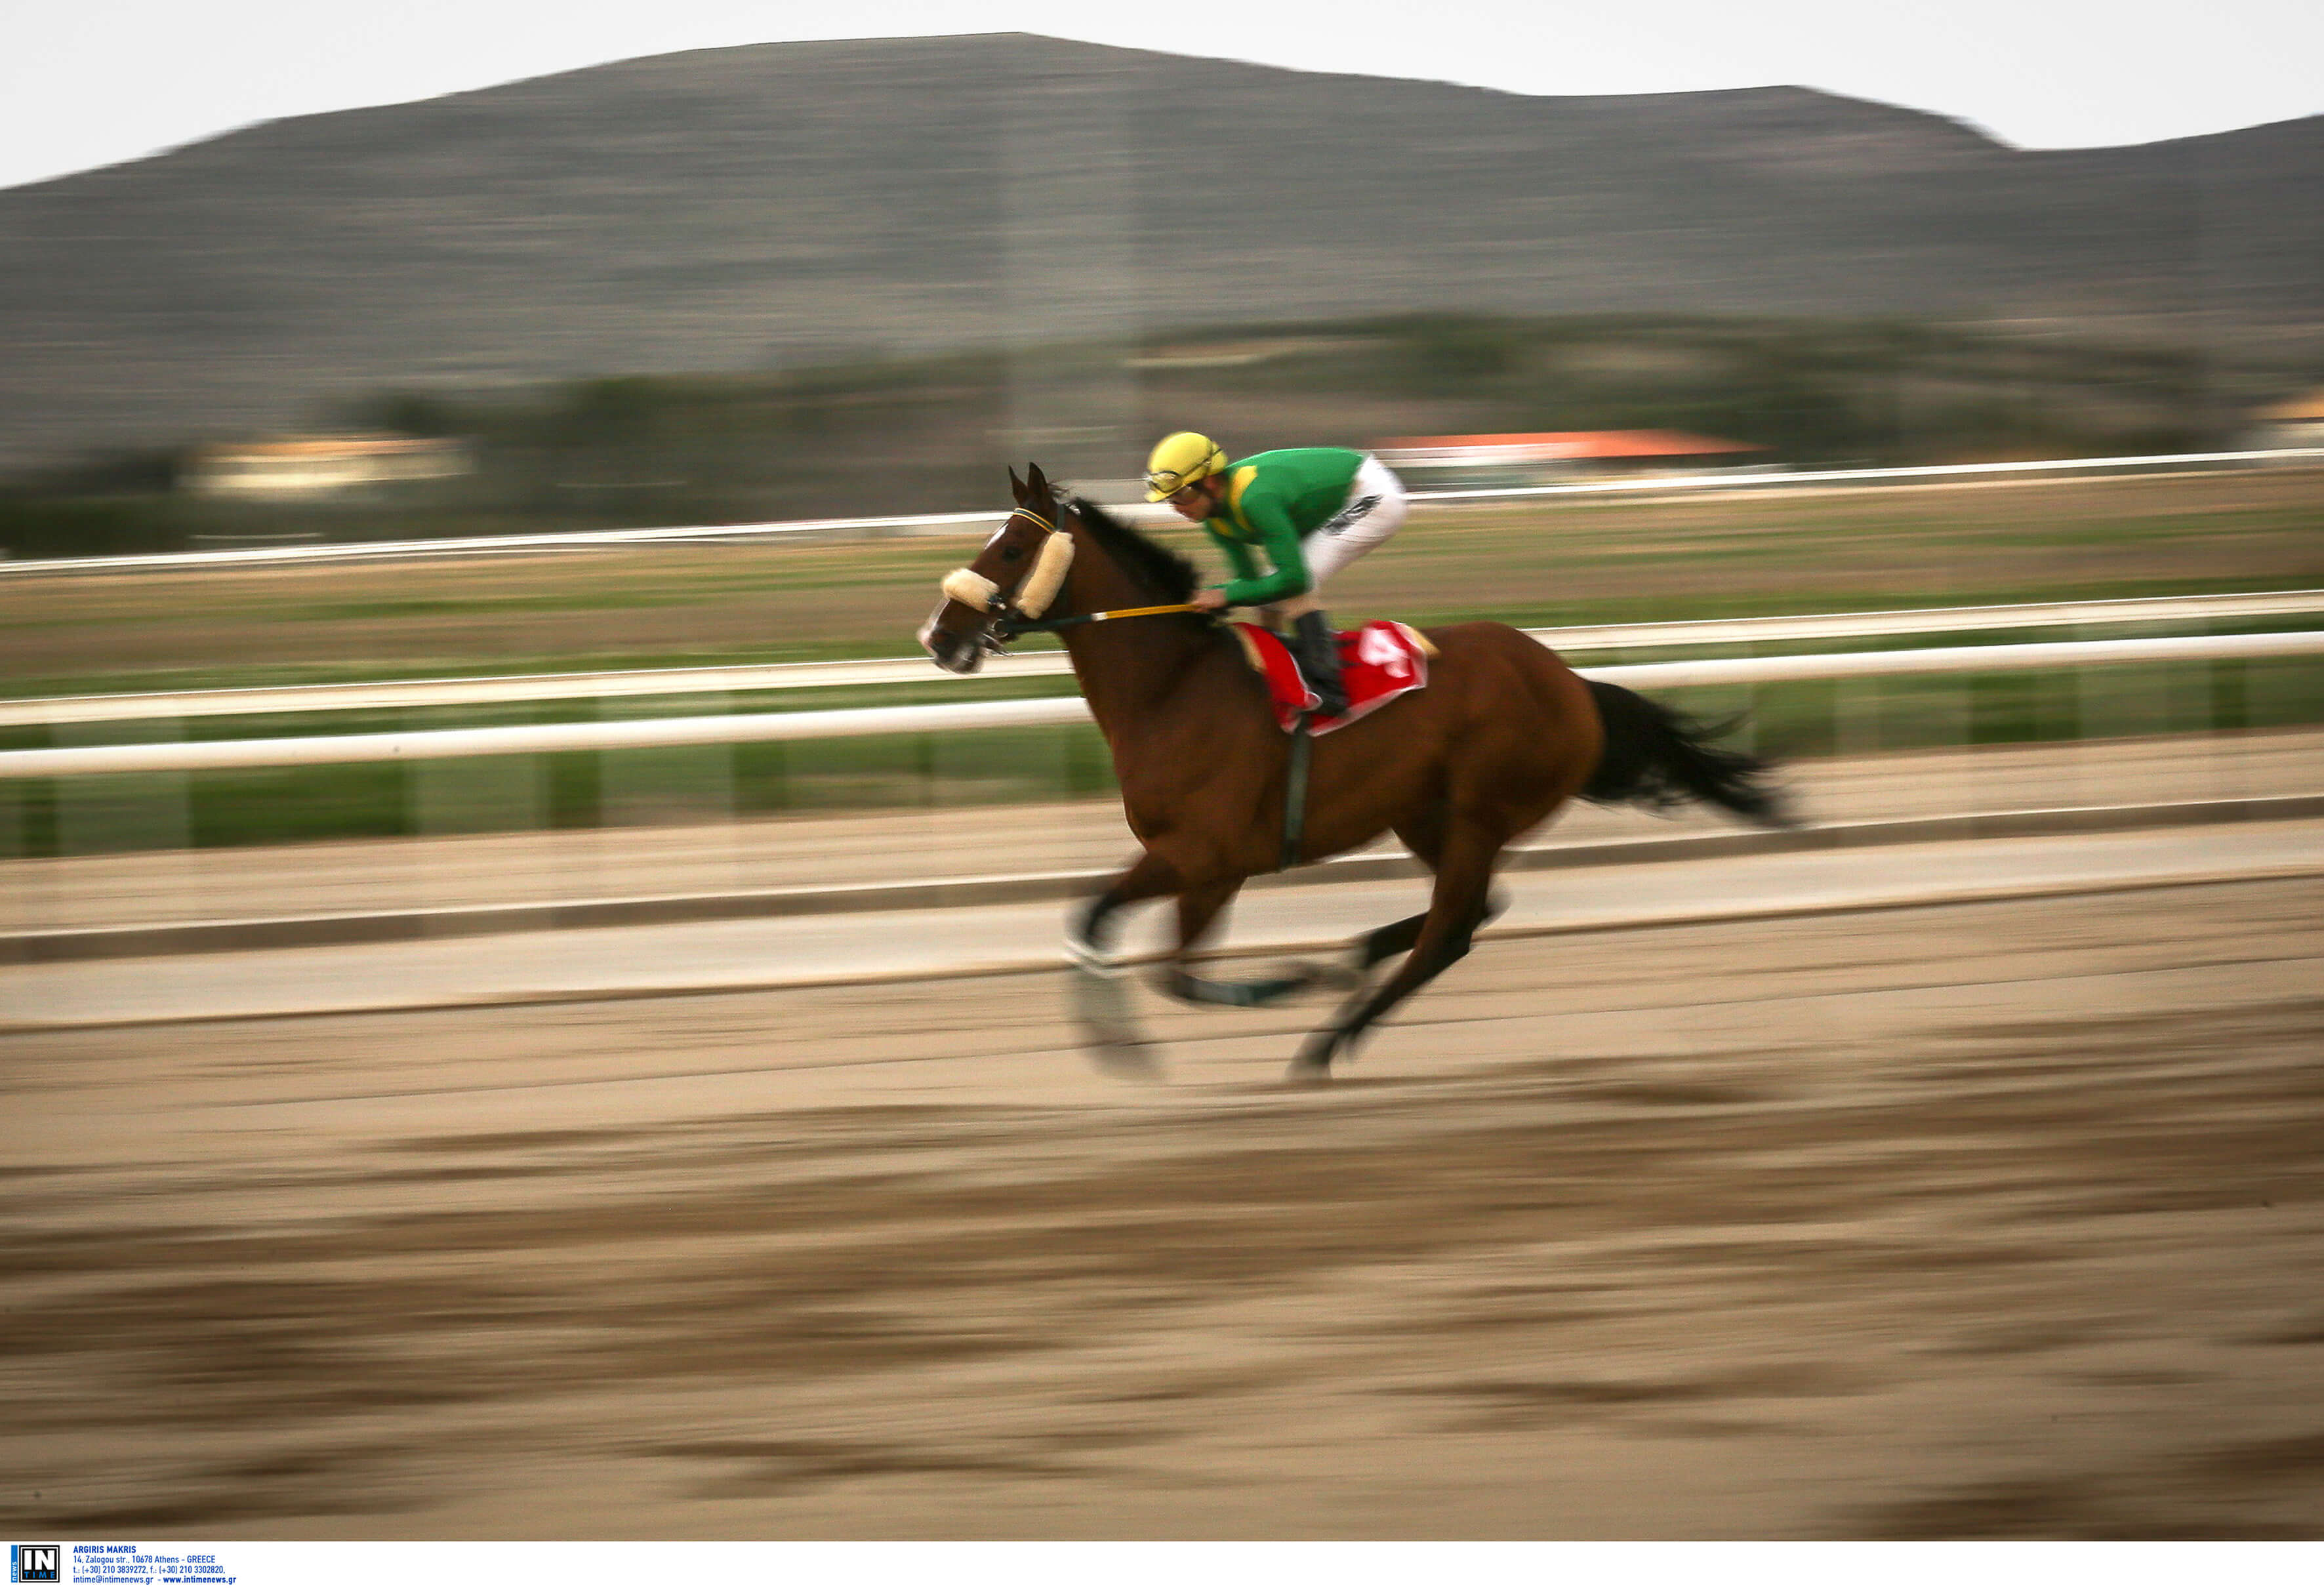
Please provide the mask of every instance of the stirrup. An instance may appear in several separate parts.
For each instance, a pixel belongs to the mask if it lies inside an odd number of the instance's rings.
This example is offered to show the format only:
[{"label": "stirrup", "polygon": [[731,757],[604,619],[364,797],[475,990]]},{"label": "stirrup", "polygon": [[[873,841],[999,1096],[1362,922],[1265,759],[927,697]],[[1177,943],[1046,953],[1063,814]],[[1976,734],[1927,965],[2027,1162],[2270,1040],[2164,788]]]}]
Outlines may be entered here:
[{"label": "stirrup", "polygon": [[1350,706],[1338,651],[1337,640],[1323,612],[1317,610],[1300,614],[1295,622],[1295,632],[1298,642],[1296,652],[1307,685],[1319,700],[1314,715],[1327,717],[1343,716]]}]

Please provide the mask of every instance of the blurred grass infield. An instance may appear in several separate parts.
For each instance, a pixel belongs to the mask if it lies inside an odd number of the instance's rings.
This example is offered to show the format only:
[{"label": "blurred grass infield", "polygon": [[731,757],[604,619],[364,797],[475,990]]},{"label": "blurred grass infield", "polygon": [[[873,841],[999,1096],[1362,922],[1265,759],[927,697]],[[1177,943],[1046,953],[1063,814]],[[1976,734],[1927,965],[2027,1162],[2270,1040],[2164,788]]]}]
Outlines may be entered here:
[{"label": "blurred grass infield", "polygon": [[[2324,468],[2239,473],[1650,500],[1577,498],[1433,509],[1333,583],[1333,614],[1348,623],[1375,615],[1437,623],[1486,616],[1533,627],[2308,587],[2324,581]],[[16,696],[243,687],[442,676],[788,662],[909,654],[941,576],[978,544],[975,531],[964,536],[812,544],[659,545],[450,561],[119,575],[49,576],[0,583],[0,690]],[[1211,568],[1217,561],[1193,529],[1176,525],[1161,537]]]},{"label": "blurred grass infield", "polygon": [[[1344,625],[1379,614],[1434,624],[1485,616],[1534,627],[2324,586],[2324,469],[1738,498],[1535,503],[1427,515],[1333,583],[1333,616]],[[550,558],[182,575],[60,577],[0,586],[0,679],[15,697],[420,677],[775,662],[908,654],[939,578],[975,541],[946,540],[641,548]],[[0,783],[0,856],[694,820],[721,817],[1102,797],[1112,790],[1106,752],[1093,728],[1070,727],[427,762]],[[1748,713],[1741,741],[1778,757],[2270,727],[2324,722],[2324,666],[2293,660],[1656,691],[1707,718]],[[160,734],[216,739],[752,711],[961,701],[1070,693],[1071,679],[942,680],[922,685],[261,717],[0,733],[0,747],[118,742]],[[2062,637],[2025,631],[1790,644],[1784,652],[1981,643]],[[1680,654],[1640,651],[1579,657],[1587,668]],[[1211,565],[1191,530],[1164,537]],[[2107,638],[2163,632],[2109,625]],[[2235,628],[2305,628],[2302,619]]]}]

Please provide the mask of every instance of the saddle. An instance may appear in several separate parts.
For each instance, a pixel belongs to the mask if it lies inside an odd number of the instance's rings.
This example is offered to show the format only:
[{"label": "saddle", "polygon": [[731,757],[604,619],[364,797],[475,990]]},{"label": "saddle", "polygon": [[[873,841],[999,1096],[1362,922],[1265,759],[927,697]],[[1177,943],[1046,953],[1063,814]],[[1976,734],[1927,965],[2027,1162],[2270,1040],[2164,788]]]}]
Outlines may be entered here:
[{"label": "saddle", "polygon": [[[1379,620],[1338,634],[1343,686],[1351,705],[1343,715],[1309,718],[1309,734],[1319,736],[1370,715],[1400,696],[1424,688],[1435,648],[1424,635],[1400,622]],[[1228,625],[1236,632],[1251,668],[1264,679],[1279,728],[1292,733],[1302,716],[1313,711],[1320,701],[1308,686],[1289,647],[1276,633],[1253,624],[1237,623]]]}]

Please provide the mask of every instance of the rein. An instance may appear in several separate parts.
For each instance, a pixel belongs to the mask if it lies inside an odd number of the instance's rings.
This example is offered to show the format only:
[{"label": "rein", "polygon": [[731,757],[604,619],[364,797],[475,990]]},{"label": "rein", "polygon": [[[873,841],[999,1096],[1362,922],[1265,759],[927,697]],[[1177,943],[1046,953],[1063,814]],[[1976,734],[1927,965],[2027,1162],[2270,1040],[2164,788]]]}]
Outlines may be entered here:
[{"label": "rein", "polygon": [[1193,613],[1201,610],[1192,604],[1182,603],[1110,610],[1052,619],[1014,619],[1005,615],[997,619],[991,626],[995,636],[1006,642],[1026,633],[1056,632],[1067,627],[1125,618]]}]

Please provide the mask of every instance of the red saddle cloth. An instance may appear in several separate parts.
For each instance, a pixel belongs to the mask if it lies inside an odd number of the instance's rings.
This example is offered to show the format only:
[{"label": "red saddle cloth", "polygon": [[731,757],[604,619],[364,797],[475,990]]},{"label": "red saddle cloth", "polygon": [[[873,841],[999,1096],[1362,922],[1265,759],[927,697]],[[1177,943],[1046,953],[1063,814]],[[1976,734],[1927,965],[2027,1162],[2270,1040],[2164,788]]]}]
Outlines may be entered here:
[{"label": "red saddle cloth", "polygon": [[[1343,686],[1351,705],[1342,716],[1312,718],[1309,731],[1317,736],[1364,717],[1400,696],[1425,687],[1434,648],[1425,637],[1403,623],[1381,619],[1338,634]],[[1300,716],[1318,704],[1316,696],[1309,689],[1286,643],[1271,632],[1253,624],[1233,623],[1253,668],[1264,677],[1279,727],[1290,733]]]}]

